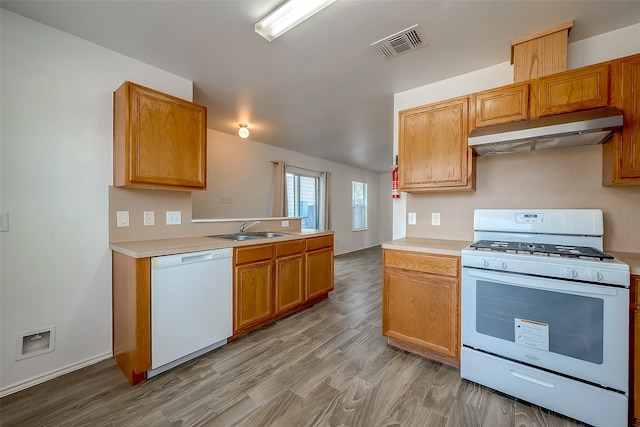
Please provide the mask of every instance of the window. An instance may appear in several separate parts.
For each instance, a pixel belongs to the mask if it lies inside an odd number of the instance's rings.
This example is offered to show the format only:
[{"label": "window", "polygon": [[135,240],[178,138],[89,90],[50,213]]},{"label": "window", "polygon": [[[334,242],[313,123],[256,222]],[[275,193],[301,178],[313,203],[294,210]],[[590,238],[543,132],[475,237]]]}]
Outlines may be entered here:
[{"label": "window", "polygon": [[319,175],[314,177],[314,171],[308,171],[287,167],[286,179],[287,183],[287,191],[288,213],[288,217],[302,217],[301,227],[305,229],[319,229]]},{"label": "window", "polygon": [[352,230],[354,231],[367,229],[367,184],[355,181],[352,181]]}]

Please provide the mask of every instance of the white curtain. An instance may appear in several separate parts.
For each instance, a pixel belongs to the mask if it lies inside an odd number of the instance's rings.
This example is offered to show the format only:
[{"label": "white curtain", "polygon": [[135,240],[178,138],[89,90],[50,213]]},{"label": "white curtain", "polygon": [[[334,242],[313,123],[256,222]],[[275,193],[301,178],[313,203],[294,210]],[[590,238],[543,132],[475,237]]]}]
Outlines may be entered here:
[{"label": "white curtain", "polygon": [[331,230],[330,211],[330,182],[331,172],[325,171],[322,176],[320,180],[321,194],[321,204],[322,208],[320,218],[319,217],[320,223],[319,225],[322,230]]},{"label": "white curtain", "polygon": [[273,192],[272,215],[274,217],[287,217],[288,215],[287,193],[286,172],[286,163],[283,161],[272,161],[274,166],[273,179]]}]

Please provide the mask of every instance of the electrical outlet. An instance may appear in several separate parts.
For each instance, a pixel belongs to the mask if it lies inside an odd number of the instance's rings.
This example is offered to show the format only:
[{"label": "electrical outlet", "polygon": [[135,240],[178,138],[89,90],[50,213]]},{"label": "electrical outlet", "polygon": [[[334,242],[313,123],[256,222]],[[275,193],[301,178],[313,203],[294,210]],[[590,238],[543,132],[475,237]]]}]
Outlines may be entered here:
[{"label": "electrical outlet", "polygon": [[409,212],[408,215],[408,224],[411,225],[416,225],[416,213],[414,212]]},{"label": "electrical outlet", "polygon": [[166,224],[169,225],[177,225],[181,224],[181,211],[166,211]]},{"label": "electrical outlet", "polygon": [[232,204],[232,197],[228,195],[221,195],[219,200],[221,204]]},{"label": "electrical outlet", "polygon": [[153,226],[155,222],[155,216],[154,211],[144,211],[144,226]]},{"label": "electrical outlet", "polygon": [[129,225],[129,211],[117,211],[117,227],[128,227]]},{"label": "electrical outlet", "polygon": [[7,212],[0,212],[0,232],[5,232],[9,231],[9,213]]},{"label": "electrical outlet", "polygon": [[283,228],[285,227],[289,227],[289,221],[287,220],[283,220],[281,224]]},{"label": "electrical outlet", "polygon": [[439,226],[440,224],[440,213],[432,213],[432,225]]}]

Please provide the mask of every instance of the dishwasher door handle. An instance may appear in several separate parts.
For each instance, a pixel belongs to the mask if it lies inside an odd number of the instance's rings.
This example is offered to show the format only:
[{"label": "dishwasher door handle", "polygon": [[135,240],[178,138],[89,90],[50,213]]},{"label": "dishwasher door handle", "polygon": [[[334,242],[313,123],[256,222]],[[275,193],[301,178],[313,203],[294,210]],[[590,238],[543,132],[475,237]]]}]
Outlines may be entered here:
[{"label": "dishwasher door handle", "polygon": [[181,262],[182,264],[186,264],[211,260],[213,259],[212,252],[207,252],[209,253],[203,253],[194,255],[184,256],[181,257]]}]

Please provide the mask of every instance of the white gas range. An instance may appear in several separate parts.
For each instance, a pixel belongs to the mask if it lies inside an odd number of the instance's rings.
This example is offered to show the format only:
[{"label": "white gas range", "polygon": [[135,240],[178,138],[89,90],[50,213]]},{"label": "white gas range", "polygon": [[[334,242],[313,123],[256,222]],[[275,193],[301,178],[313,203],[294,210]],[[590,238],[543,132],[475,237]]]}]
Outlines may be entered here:
[{"label": "white gas range", "polygon": [[461,373],[462,377],[596,426],[626,426],[628,422],[628,392],[629,291],[630,271],[628,266],[603,252],[603,219],[601,210],[587,209],[571,210],[524,209],[520,210],[476,210],[474,214],[474,243],[462,251],[462,332]]}]

